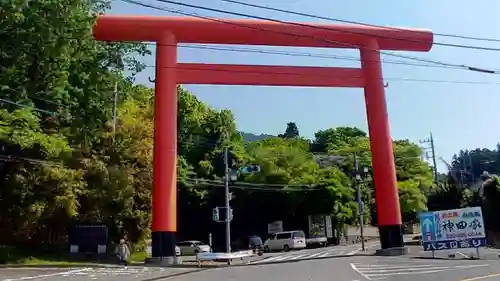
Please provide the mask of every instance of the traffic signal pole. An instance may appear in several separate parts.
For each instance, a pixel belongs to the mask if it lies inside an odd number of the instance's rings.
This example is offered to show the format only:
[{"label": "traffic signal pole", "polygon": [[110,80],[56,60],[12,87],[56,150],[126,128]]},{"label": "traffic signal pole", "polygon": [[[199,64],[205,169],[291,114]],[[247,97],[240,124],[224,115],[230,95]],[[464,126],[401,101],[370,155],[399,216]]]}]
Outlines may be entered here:
[{"label": "traffic signal pole", "polygon": [[360,227],[360,231],[362,250],[364,253],[365,249],[364,228],[364,209],[361,192],[360,185],[359,181],[361,180],[361,176],[359,172],[359,168],[357,155],[355,153],[354,155],[354,164],[355,176],[356,194],[358,206],[359,222]]},{"label": "traffic signal pole", "polygon": [[231,219],[230,200],[229,195],[230,197],[229,186],[230,175],[229,172],[230,172],[229,167],[229,150],[227,146],[224,151],[224,157],[225,175],[224,179],[225,193],[225,200],[226,222],[226,242],[226,252],[229,253],[231,252],[231,244],[230,246],[231,232],[230,223]]}]

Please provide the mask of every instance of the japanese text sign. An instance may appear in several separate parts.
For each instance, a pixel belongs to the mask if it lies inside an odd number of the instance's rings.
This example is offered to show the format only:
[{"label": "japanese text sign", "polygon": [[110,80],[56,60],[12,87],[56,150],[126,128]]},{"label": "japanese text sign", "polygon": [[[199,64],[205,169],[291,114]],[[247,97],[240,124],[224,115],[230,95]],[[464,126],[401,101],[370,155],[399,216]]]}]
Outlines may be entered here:
[{"label": "japanese text sign", "polygon": [[[485,231],[481,208],[479,207],[468,208],[431,212],[424,212],[419,215],[422,235],[422,241],[425,250],[439,250],[438,248],[446,249],[479,247],[486,246]],[[428,249],[424,245],[435,245]]]}]

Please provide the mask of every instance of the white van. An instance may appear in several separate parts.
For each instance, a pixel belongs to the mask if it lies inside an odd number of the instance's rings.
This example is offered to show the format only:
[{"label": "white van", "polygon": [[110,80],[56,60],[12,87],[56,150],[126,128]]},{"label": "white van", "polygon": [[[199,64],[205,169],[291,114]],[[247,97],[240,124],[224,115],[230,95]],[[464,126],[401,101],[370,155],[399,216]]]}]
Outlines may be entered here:
[{"label": "white van", "polygon": [[264,249],[266,252],[275,251],[282,251],[280,250],[288,251],[292,249],[301,249],[306,248],[306,238],[305,233],[301,230],[291,231],[279,232],[271,235],[271,237],[265,241],[264,245]]}]

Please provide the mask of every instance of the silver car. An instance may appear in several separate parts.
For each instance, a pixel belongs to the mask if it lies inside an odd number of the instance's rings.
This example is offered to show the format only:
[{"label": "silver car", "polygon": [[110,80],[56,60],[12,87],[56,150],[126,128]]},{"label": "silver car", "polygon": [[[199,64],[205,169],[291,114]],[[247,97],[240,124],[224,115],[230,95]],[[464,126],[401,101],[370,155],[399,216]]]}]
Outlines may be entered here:
[{"label": "silver car", "polygon": [[211,247],[203,242],[194,240],[189,240],[191,241],[185,241],[178,243],[181,253],[182,256],[191,256],[195,255],[199,253],[209,252],[211,251]]}]

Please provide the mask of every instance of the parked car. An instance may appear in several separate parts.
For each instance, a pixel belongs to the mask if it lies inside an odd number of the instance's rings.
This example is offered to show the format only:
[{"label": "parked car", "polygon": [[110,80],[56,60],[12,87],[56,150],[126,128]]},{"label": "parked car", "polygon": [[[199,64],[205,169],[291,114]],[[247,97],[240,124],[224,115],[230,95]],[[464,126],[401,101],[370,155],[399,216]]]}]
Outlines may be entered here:
[{"label": "parked car", "polygon": [[182,256],[190,256],[198,254],[198,253],[209,252],[211,251],[211,247],[203,242],[194,240],[189,240],[191,241],[185,241],[178,243],[180,250]]},{"label": "parked car", "polygon": [[264,246],[264,251],[268,252],[273,251],[282,251],[280,250],[288,251],[292,249],[301,249],[306,248],[306,238],[305,233],[301,230],[296,230],[292,231],[279,232],[271,235],[271,237],[265,241]]},{"label": "parked car", "polygon": [[328,242],[326,235],[316,234],[315,235],[311,235],[310,237],[306,239],[306,242],[307,246],[312,247],[323,247],[327,246]]},{"label": "parked car", "polygon": [[232,243],[231,248],[233,251],[252,250],[254,251],[254,253],[258,254],[262,253],[264,246],[264,244],[260,236],[253,235],[251,236],[245,236],[237,240]]}]

